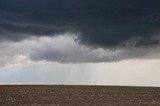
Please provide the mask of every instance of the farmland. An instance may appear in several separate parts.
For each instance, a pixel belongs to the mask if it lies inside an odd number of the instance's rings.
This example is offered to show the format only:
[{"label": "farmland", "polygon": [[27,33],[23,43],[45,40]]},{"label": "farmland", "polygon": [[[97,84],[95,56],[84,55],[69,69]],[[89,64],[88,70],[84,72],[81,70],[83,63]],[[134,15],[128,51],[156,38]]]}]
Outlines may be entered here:
[{"label": "farmland", "polygon": [[130,106],[135,105],[144,106],[142,105],[156,106],[160,105],[160,88],[148,87],[124,87],[104,86],[77,86],[47,85],[1,85],[0,88],[0,102],[1,106],[58,106],[56,105],[61,106],[65,105],[72,106],[85,106],[83,105],[90,106],[94,105],[111,106]]}]

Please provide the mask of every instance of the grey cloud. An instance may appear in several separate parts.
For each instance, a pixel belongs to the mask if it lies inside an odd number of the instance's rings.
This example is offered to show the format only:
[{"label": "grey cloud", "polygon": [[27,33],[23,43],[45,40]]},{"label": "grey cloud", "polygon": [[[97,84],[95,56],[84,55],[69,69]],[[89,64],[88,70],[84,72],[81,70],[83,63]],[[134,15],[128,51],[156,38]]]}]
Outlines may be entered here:
[{"label": "grey cloud", "polygon": [[147,0],[113,0],[79,0],[33,0],[0,0],[0,38],[3,39],[18,40],[26,38],[33,35],[38,36],[52,36],[63,33],[70,32],[74,33],[79,32],[81,33],[81,42],[85,44],[104,47],[108,46],[114,47],[118,46],[122,44],[128,40],[136,38],[140,38],[134,46],[143,46],[158,45],[160,40],[160,39],[151,39],[153,35],[159,35],[160,21],[160,4],[159,0],[153,0],[155,1]]},{"label": "grey cloud", "polygon": [[134,58],[143,59],[160,59],[160,49],[159,45],[157,46],[149,46],[138,47],[132,46],[132,43],[128,42],[127,47],[118,47],[113,49],[111,48],[100,48],[102,47],[97,48],[93,48],[93,47],[82,44],[79,42],[78,37],[73,34],[68,33],[68,34],[51,37],[46,37],[48,36],[42,37],[32,37],[28,39],[26,39],[22,41],[16,42],[12,42],[4,41],[4,43],[0,42],[0,50],[1,48],[0,54],[1,60],[0,58],[0,63],[5,65],[10,64],[24,63],[28,60],[37,61],[47,61],[65,63],[88,63],[107,62],[112,62],[124,60],[129,59],[136,59]]}]

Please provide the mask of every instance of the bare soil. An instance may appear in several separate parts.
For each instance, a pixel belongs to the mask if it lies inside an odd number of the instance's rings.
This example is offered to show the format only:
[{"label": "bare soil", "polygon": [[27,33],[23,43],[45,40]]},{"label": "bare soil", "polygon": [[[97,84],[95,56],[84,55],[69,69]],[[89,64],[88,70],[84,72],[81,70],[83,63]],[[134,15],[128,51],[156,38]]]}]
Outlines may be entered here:
[{"label": "bare soil", "polygon": [[101,86],[61,86],[47,85],[43,86],[39,85],[10,85],[1,85],[0,88],[0,106],[160,106],[160,88],[148,87],[121,87]]}]

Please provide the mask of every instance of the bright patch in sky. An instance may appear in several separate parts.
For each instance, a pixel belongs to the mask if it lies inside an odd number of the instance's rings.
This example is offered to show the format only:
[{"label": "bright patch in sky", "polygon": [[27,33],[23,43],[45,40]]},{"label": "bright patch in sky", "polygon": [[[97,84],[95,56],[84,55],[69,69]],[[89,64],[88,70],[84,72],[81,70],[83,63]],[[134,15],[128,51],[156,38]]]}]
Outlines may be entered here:
[{"label": "bright patch in sky", "polygon": [[134,59],[132,60],[126,60],[118,62],[102,63],[83,63],[79,64],[51,62],[41,61],[31,61],[29,60],[24,63],[12,65],[8,65],[0,68],[0,83],[3,84],[3,83],[10,84],[60,84],[91,85],[115,85],[146,86],[160,86],[159,70],[160,60],[154,60],[156,59],[148,60],[140,60]]}]

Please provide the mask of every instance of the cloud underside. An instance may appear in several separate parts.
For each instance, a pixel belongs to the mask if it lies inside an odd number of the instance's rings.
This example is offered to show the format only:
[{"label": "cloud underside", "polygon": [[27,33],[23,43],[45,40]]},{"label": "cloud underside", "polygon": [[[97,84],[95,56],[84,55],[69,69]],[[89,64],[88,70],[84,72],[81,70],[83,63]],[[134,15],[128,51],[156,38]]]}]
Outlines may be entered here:
[{"label": "cloud underside", "polygon": [[135,46],[154,45],[158,45],[160,42],[160,34],[159,30],[160,26],[160,9],[159,4],[160,4],[159,0],[150,1],[148,0],[136,0],[132,1],[124,0],[118,1],[120,0],[113,0],[115,1],[107,0],[96,1],[90,0],[71,0],[67,1],[63,0],[44,0],[20,0],[22,1],[16,0],[13,1],[9,0],[0,0],[0,40],[9,40],[16,41],[28,38],[33,35],[38,36],[53,36],[70,32],[71,33],[80,33],[80,41],[85,44],[94,46],[107,47],[113,47],[121,45],[126,45],[123,43],[131,39],[137,39],[137,42]]}]

